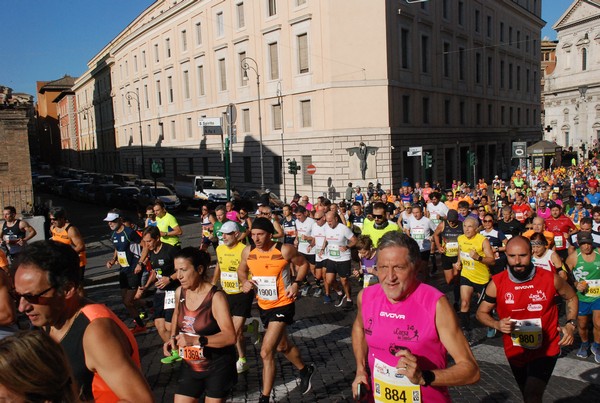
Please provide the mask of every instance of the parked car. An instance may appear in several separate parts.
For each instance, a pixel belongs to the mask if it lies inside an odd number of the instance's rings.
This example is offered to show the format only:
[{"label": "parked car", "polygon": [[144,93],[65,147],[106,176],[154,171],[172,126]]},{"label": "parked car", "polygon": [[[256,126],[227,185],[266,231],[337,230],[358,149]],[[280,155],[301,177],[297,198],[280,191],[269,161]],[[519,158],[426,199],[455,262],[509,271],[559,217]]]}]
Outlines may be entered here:
[{"label": "parked car", "polygon": [[69,187],[69,196],[72,200],[81,201],[86,201],[84,200],[85,198],[84,193],[85,189],[88,185],[92,184],[88,182],[79,182],[74,185]]},{"label": "parked car", "polygon": [[[140,189],[143,187],[154,187],[155,185],[155,184],[154,180],[148,179],[136,179],[134,182],[135,186],[140,187]],[[155,186],[157,186],[164,187],[165,185],[163,182],[157,181]]]},{"label": "parked car", "polygon": [[73,180],[69,178],[59,178],[54,181],[54,182],[51,187],[51,189],[52,193],[58,195],[62,195],[62,190],[64,183],[71,180]]},{"label": "parked car", "polygon": [[180,210],[181,206],[180,199],[168,188],[164,186],[153,187],[144,187],[140,188],[140,192],[137,196],[138,205],[141,210],[145,209],[149,205],[154,203],[157,199],[163,201],[168,212]]},{"label": "parked car", "polygon": [[99,185],[94,194],[93,199],[95,203],[103,205],[109,205],[110,201],[110,197],[113,190],[120,187],[119,185],[110,183],[112,184],[103,184]]},{"label": "parked car", "polygon": [[225,178],[217,176],[206,176],[200,175],[188,174],[176,177],[174,184],[175,192],[180,199],[186,204],[196,207],[205,204],[212,206],[219,204],[223,204],[227,201],[226,192],[226,183]]},{"label": "parked car", "polygon": [[[246,190],[238,197],[234,197],[234,201],[235,209],[238,210],[241,208],[245,208],[248,212],[252,212],[256,211],[260,202],[262,192],[258,190]],[[270,191],[269,196],[271,202],[270,204],[274,211],[279,210],[283,207],[284,203],[275,193],[271,192]]]},{"label": "parked car", "polygon": [[118,187],[112,190],[109,200],[109,206],[118,208],[126,210],[137,210],[137,196],[141,190],[139,188],[132,186],[125,186],[123,187]]},{"label": "parked car", "polygon": [[134,186],[135,182],[139,177],[135,174],[123,173],[115,173],[117,174],[113,174],[113,178],[112,182],[116,184],[118,184],[122,186]]},{"label": "parked car", "polygon": [[36,177],[32,178],[32,183],[35,190],[39,192],[47,192],[50,190],[49,186],[52,181],[53,181],[53,177],[49,175],[37,175]]},{"label": "parked car", "polygon": [[70,179],[72,180],[68,180],[63,184],[61,192],[61,196],[69,198],[71,197],[71,189],[77,185],[79,183],[81,183],[81,181],[77,179]]}]

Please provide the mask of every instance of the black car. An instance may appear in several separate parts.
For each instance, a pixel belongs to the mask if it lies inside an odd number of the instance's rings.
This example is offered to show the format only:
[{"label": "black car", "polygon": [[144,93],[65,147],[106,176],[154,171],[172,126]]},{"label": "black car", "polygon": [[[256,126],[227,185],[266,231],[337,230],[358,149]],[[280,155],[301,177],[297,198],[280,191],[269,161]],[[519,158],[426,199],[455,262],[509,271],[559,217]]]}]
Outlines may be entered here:
[{"label": "black car", "polygon": [[118,208],[126,210],[132,210],[137,211],[137,196],[140,192],[139,188],[131,186],[126,186],[124,187],[118,187],[112,190],[109,200],[109,206]]},{"label": "black car", "polygon": [[[261,197],[264,193],[257,190],[246,190],[238,197],[234,197],[234,205],[236,210],[243,208],[249,212],[253,212],[257,210],[259,202],[261,204]],[[278,210],[282,208],[284,203],[275,193],[269,192],[270,205],[274,210]]]}]

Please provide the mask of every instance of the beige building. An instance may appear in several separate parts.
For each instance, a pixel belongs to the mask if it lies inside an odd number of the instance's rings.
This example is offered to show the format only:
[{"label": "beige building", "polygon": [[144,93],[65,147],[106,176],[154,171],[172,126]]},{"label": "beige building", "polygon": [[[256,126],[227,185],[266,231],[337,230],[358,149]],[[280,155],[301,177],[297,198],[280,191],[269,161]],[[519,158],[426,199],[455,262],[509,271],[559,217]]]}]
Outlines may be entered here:
[{"label": "beige building", "polygon": [[600,29],[598,23],[600,16],[600,1],[579,1],[574,1],[553,27],[557,32],[558,43],[556,47],[556,65],[552,73],[547,75],[544,88],[545,122],[548,128],[544,138],[583,154],[587,150],[597,147],[600,136]]},{"label": "beige building", "polygon": [[[287,171],[286,159],[294,159],[303,167],[297,177],[300,194],[342,193],[348,181],[358,184],[380,181],[384,188],[397,188],[403,178],[437,180],[447,184],[452,178],[465,178],[473,171],[466,158],[469,150],[478,154],[477,175],[509,174],[511,141],[537,141],[540,137],[539,109],[541,1],[509,1],[449,0],[410,4],[405,1],[328,0],[239,0],[175,1],[155,1],[95,57],[106,60],[111,75],[115,136],[122,170],[141,174],[142,148],[146,176],[153,158],[164,158],[167,179],[183,173],[223,174],[221,135],[204,135],[198,122],[205,118],[222,118],[229,104],[234,104],[237,112],[232,168],[232,184],[240,189],[257,188],[262,184],[291,198],[294,178]],[[424,171],[418,157],[407,157],[408,148],[420,146],[433,156],[433,167]],[[80,87],[75,89],[79,103],[86,79],[93,81],[91,73],[78,80]],[[312,177],[304,169],[312,163],[317,171]]]}]

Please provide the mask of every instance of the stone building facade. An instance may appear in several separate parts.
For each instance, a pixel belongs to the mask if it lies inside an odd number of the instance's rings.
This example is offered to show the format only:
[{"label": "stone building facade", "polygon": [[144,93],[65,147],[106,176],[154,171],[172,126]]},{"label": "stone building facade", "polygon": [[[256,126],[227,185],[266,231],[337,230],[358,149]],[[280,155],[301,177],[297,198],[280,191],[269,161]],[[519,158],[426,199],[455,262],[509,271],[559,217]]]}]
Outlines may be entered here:
[{"label": "stone building facade", "polygon": [[[291,197],[293,178],[287,171],[286,159],[295,159],[302,168],[297,179],[299,193],[318,195],[324,193],[336,196],[349,181],[358,184],[380,181],[384,188],[397,188],[405,176],[413,180],[438,180],[444,184],[455,178],[465,178],[472,172],[466,154],[473,151],[478,157],[476,176],[510,173],[510,143],[515,140],[534,142],[540,139],[540,61],[541,1],[514,0],[488,1],[478,0],[440,1],[409,4],[402,0],[369,2],[361,0],[249,0],[158,1],[150,6],[94,57],[108,60],[113,98],[115,139],[122,170],[140,173],[142,162],[147,173],[152,158],[164,158],[168,179],[182,173],[223,174],[221,135],[204,135],[198,122],[205,118],[222,118],[229,104],[234,104],[237,111],[233,149],[232,182],[239,190],[265,186]],[[433,156],[433,167],[424,171],[418,158],[406,156],[409,147],[421,146]],[[368,148],[363,165],[359,152],[362,142]],[[310,164],[317,168],[312,176],[305,169]],[[74,89],[79,99],[84,87]],[[145,158],[141,160],[142,144]]]},{"label": "stone building facade", "polygon": [[554,142],[563,147],[572,148],[583,156],[589,149],[598,147],[600,134],[600,2],[576,0],[552,27],[557,31],[556,65],[552,73],[547,75],[544,88],[545,123],[546,127],[545,139]]}]

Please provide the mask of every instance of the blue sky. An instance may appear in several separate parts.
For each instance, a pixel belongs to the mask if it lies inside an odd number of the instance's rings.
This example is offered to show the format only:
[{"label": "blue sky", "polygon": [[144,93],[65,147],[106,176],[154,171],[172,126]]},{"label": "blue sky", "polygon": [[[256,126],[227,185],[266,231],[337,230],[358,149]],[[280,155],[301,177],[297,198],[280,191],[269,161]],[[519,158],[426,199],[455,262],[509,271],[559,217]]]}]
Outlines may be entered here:
[{"label": "blue sky", "polygon": [[[36,81],[46,81],[58,79],[67,74],[77,77],[86,71],[88,61],[129,23],[145,9],[155,1],[151,0],[2,0],[3,37],[0,43],[0,84],[11,87],[16,92],[24,92],[34,95],[36,90]],[[542,17],[548,23],[542,32],[542,37],[556,38],[556,33],[550,28],[572,3],[572,0],[542,0]]]}]

